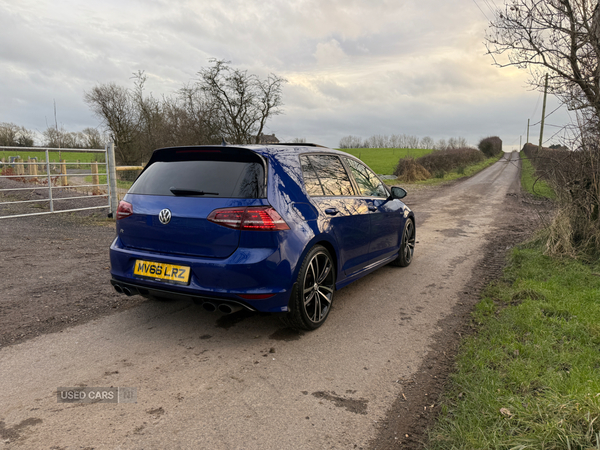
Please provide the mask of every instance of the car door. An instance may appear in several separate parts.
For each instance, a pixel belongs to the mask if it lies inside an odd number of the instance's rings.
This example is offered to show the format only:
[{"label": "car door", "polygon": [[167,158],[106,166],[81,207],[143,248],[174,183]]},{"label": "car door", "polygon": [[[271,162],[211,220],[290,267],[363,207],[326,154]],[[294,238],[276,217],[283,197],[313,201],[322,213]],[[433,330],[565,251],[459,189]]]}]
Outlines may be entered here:
[{"label": "car door", "polygon": [[338,155],[316,154],[300,156],[305,186],[308,194],[321,212],[321,219],[320,229],[333,235],[338,243],[339,263],[341,269],[345,275],[351,275],[366,266],[369,261],[370,231],[370,214],[367,203],[357,195],[347,172]]},{"label": "car door", "polygon": [[379,260],[391,255],[398,251],[403,221],[403,214],[404,204],[398,200],[389,200],[389,190],[376,174],[364,164],[354,159],[344,158],[346,162],[362,196],[367,203],[367,207],[370,213],[370,238],[369,253],[371,260]]}]

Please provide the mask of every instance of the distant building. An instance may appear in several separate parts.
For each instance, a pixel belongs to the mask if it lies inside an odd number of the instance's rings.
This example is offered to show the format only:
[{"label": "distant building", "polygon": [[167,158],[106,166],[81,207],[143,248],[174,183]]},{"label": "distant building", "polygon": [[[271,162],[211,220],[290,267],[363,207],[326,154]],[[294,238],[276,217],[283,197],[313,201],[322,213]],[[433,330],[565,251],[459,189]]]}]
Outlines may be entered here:
[{"label": "distant building", "polygon": [[275,134],[269,135],[264,135],[262,132],[259,136],[259,144],[276,144],[280,142],[278,138],[276,138]]}]

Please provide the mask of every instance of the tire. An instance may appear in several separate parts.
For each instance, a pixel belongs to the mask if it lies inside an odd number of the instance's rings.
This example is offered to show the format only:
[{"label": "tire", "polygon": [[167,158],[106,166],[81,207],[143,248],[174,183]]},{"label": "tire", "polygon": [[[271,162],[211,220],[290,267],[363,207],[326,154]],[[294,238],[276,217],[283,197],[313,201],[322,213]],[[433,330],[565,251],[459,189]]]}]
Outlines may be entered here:
[{"label": "tire", "polygon": [[414,253],[415,241],[415,228],[414,223],[411,219],[407,219],[405,223],[404,228],[402,235],[400,248],[398,258],[392,262],[392,265],[403,267],[409,266],[412,261]]},{"label": "tire", "polygon": [[295,288],[292,292],[289,304],[289,311],[281,317],[282,321],[291,328],[306,330],[315,330],[323,324],[330,312],[335,289],[335,268],[330,254],[325,247],[318,245],[310,250],[302,263]]}]

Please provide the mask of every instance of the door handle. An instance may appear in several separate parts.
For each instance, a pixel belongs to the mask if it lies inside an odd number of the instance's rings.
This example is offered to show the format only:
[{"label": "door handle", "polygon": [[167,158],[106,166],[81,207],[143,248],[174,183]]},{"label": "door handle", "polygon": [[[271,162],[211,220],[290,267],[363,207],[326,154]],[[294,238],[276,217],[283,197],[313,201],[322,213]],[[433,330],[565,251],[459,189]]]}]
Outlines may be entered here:
[{"label": "door handle", "polygon": [[377,207],[373,206],[374,205],[369,205],[368,208],[369,211],[373,212],[377,211]]},{"label": "door handle", "polygon": [[325,208],[325,213],[329,215],[337,215],[339,212],[337,208],[327,208],[326,210]]}]

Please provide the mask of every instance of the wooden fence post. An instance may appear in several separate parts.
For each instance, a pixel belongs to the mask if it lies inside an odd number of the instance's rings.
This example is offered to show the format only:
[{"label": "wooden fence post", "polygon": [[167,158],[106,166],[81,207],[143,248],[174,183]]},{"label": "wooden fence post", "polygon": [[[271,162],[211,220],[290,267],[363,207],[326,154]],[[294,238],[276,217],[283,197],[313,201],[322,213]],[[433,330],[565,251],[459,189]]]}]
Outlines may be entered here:
[{"label": "wooden fence post", "polygon": [[[32,159],[28,157],[28,174],[33,176],[37,176],[38,174],[38,170],[37,161]],[[30,181],[37,181],[37,178],[31,178]]]},{"label": "wooden fence post", "polygon": [[98,163],[99,162],[95,161],[91,163],[92,175],[92,184],[95,185],[92,189],[92,194],[95,195],[100,195],[101,193],[98,184],[99,184],[98,167]]},{"label": "wooden fence post", "polygon": [[15,159],[16,173],[18,175],[24,175],[24,170],[22,161],[24,161],[20,158]]},{"label": "wooden fence post", "polygon": [[61,181],[60,185],[63,186],[68,186],[67,171],[65,160],[61,160],[60,165]]}]

